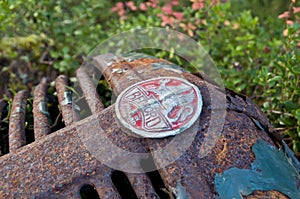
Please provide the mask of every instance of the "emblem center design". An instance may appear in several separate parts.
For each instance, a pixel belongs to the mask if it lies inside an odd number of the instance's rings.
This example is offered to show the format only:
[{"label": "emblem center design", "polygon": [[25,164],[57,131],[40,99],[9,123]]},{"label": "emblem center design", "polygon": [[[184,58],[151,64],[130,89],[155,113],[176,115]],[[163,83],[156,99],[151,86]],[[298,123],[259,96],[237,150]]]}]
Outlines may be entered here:
[{"label": "emblem center design", "polygon": [[177,134],[181,132],[192,125],[199,116],[202,108],[202,98],[199,89],[195,86],[183,79],[174,77],[164,77],[160,78],[156,78],[137,83],[128,88],[121,93],[117,100],[116,111],[118,118],[122,124],[133,132],[144,137],[163,137]]}]

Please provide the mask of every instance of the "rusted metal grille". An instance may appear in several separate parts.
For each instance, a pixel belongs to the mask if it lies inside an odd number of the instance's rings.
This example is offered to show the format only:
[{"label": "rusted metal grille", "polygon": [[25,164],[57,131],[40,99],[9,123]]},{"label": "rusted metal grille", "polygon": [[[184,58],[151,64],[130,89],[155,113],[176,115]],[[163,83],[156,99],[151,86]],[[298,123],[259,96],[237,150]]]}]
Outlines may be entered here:
[{"label": "rusted metal grille", "polygon": [[[51,111],[47,105],[47,99],[46,95],[48,87],[47,79],[42,79],[39,85],[37,85],[33,93],[34,142],[27,144],[25,126],[26,102],[30,95],[29,91],[19,91],[13,99],[8,128],[0,124],[9,131],[1,134],[1,150],[4,155],[0,157],[0,198],[174,198],[181,190],[191,198],[215,198],[217,194],[214,185],[214,177],[216,173],[221,173],[230,167],[249,168],[254,159],[251,147],[258,139],[262,139],[271,145],[275,145],[269,135],[275,135],[274,130],[264,115],[254,103],[248,98],[226,89],[226,116],[221,138],[206,157],[200,158],[196,155],[204,138],[208,133],[208,127],[212,111],[209,97],[208,86],[218,94],[222,92],[217,86],[204,80],[200,75],[157,68],[153,69],[153,63],[168,63],[167,61],[153,58],[145,58],[128,61],[120,59],[108,66],[106,62],[111,62],[113,55],[95,57],[95,67],[102,72],[113,91],[118,96],[126,87],[143,80],[163,76],[171,76],[183,78],[194,84],[200,89],[203,96],[203,109],[199,119],[194,126],[199,130],[193,142],[183,155],[167,166],[157,171],[137,174],[114,170],[103,164],[91,155],[80,138],[77,131],[79,127],[91,132],[98,132],[97,126],[93,126],[94,120],[98,121],[108,138],[114,142],[118,142],[119,147],[140,152],[151,152],[153,156],[141,163],[141,167],[160,164],[159,158],[155,157],[155,150],[168,144],[172,138],[155,139],[137,138],[122,134],[122,129],[118,128],[113,105],[105,108],[87,72],[84,68],[77,69],[76,76],[90,110],[93,115],[79,121],[79,116],[72,102],[71,92],[67,77],[62,75],[56,78],[55,85],[61,114],[60,123],[64,123],[65,127],[54,131],[49,122]],[[285,198],[285,196],[271,191],[266,192],[260,191],[252,194],[246,198],[276,197]],[[1,118],[7,116],[7,102],[1,100],[0,104]],[[260,122],[265,131],[258,128],[252,120],[252,118]]]}]

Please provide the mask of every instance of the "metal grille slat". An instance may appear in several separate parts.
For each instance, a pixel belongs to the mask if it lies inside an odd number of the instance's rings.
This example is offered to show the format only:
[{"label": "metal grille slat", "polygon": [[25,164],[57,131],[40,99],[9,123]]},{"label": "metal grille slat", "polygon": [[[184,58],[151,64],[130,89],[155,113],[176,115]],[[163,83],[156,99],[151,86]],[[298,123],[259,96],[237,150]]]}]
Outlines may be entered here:
[{"label": "metal grille slat", "polygon": [[72,92],[67,88],[68,84],[68,79],[66,76],[62,75],[61,75],[57,77],[55,81],[55,86],[57,93],[58,99],[62,114],[63,120],[66,126],[68,126],[74,122],[78,119],[78,117],[73,107],[72,98]]},{"label": "metal grille slat", "polygon": [[47,106],[47,101],[46,97],[47,91],[49,86],[48,86],[46,78],[43,78],[40,83],[36,87],[34,91],[33,111],[34,126],[34,130],[35,138],[36,140],[44,136],[48,135],[51,131],[50,125],[49,122],[49,114]]},{"label": "metal grille slat", "polygon": [[146,174],[142,173],[138,174],[132,173],[126,173],[127,176],[135,192],[140,199],[145,198],[159,198],[155,191],[149,178]]},{"label": "metal grille slat", "polygon": [[15,96],[13,100],[12,108],[10,117],[9,130],[9,151],[11,152],[25,145],[26,144],[25,127],[26,104],[29,95],[29,91],[25,90],[23,90],[18,92]]},{"label": "metal grille slat", "polygon": [[78,79],[80,86],[81,87],[88,104],[93,114],[97,113],[103,110],[104,108],[104,106],[101,100],[101,99],[97,93],[96,89],[93,83],[90,79],[86,72],[85,72],[83,68],[79,68],[76,72],[76,75]]}]

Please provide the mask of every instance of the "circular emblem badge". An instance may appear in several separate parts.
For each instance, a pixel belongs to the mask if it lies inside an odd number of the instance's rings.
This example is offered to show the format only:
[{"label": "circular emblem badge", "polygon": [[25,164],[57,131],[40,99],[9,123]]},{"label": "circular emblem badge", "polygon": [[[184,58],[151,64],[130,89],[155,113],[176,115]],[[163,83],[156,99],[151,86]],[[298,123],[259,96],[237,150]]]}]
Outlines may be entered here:
[{"label": "circular emblem badge", "polygon": [[134,133],[143,137],[154,138],[160,138],[178,134],[190,127],[198,118],[202,109],[202,98],[199,89],[194,85],[183,79],[175,77],[162,77],[158,78],[155,78],[140,82],[133,85],[124,90],[118,97],[116,103],[116,114],[121,124]]}]

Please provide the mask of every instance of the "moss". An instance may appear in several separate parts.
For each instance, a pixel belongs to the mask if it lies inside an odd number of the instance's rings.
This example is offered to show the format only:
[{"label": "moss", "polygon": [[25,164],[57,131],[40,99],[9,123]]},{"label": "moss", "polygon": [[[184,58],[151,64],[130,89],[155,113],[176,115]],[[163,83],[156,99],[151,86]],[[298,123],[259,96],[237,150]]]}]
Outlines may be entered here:
[{"label": "moss", "polygon": [[39,35],[33,34],[23,37],[5,37],[0,40],[0,58],[7,58],[12,59],[22,55],[22,52],[31,52],[31,58],[35,58],[40,56],[43,52],[43,47],[44,49],[47,44],[47,46],[51,46],[54,44],[52,39],[49,38],[48,39],[46,35],[42,34]]}]

